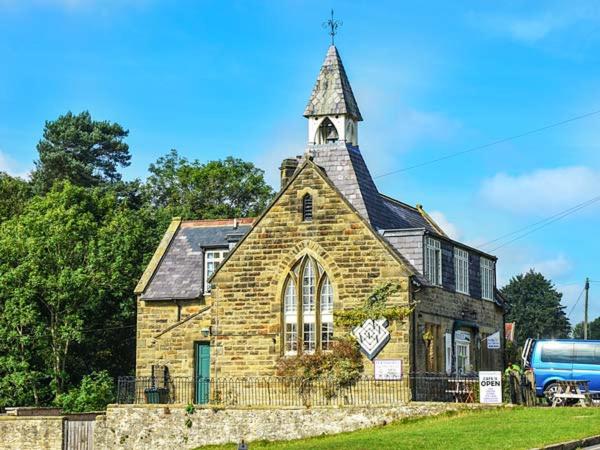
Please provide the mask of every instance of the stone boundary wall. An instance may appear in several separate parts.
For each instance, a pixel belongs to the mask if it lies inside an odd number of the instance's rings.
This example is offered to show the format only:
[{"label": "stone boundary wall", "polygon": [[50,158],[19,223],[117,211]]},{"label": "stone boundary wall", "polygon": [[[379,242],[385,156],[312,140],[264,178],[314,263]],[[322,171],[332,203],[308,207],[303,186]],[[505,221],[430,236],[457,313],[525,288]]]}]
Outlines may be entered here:
[{"label": "stone boundary wall", "polygon": [[36,416],[13,416],[5,415],[0,417],[0,450],[62,450],[63,430],[63,417],[59,416],[44,417]]},{"label": "stone boundary wall", "polygon": [[258,409],[233,409],[199,408],[192,414],[186,413],[186,405],[109,405],[105,416],[97,418],[94,439],[96,450],[113,449],[123,450],[152,448],[153,450],[192,449],[203,445],[237,443],[242,439],[248,442],[259,440],[289,440],[350,431],[389,423],[402,418],[440,414],[447,411],[469,408],[465,405],[430,403],[412,403],[408,405],[393,407],[298,408]]}]

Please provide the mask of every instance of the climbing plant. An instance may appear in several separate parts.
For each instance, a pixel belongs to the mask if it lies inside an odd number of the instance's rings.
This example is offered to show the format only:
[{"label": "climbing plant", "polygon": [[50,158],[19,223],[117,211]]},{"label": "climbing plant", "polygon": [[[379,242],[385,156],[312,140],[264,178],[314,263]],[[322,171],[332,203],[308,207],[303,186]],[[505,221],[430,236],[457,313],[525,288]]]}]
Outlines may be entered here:
[{"label": "climbing plant", "polygon": [[387,306],[387,300],[400,290],[400,284],[389,282],[376,287],[370,295],[365,300],[363,304],[359,307],[351,309],[339,310],[334,311],[334,322],[336,326],[351,330],[355,327],[359,326],[369,319],[374,320],[384,318],[391,322],[405,319],[411,313],[413,308],[410,306]]}]

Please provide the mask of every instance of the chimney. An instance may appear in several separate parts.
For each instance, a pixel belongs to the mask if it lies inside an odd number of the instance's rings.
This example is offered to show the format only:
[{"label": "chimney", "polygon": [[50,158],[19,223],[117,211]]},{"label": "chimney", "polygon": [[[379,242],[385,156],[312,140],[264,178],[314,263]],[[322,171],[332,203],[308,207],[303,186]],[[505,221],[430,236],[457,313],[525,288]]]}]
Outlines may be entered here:
[{"label": "chimney", "polygon": [[282,161],[280,168],[281,182],[281,189],[283,189],[288,183],[292,177],[296,170],[299,162],[297,158],[287,158]]}]

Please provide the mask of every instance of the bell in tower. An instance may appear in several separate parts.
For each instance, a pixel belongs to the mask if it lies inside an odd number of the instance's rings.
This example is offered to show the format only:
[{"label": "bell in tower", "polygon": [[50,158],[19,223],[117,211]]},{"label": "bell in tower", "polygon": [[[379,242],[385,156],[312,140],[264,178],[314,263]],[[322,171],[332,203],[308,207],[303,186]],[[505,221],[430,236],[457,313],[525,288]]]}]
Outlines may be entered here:
[{"label": "bell in tower", "polygon": [[321,123],[319,128],[318,135],[317,144],[333,143],[338,141],[339,135],[336,128],[329,118],[325,118]]}]

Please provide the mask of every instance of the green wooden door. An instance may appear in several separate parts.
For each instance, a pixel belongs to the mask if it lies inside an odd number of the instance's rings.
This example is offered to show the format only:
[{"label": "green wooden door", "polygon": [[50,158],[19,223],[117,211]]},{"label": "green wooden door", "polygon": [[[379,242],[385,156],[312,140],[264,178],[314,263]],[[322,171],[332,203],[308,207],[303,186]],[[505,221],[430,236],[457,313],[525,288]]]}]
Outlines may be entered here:
[{"label": "green wooden door", "polygon": [[196,342],[196,362],[195,367],[196,389],[196,404],[205,404],[209,402],[210,390],[210,342]]}]

